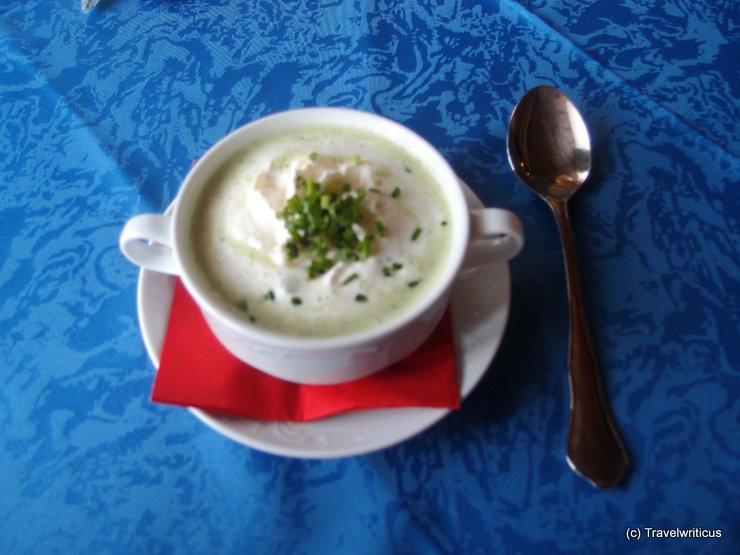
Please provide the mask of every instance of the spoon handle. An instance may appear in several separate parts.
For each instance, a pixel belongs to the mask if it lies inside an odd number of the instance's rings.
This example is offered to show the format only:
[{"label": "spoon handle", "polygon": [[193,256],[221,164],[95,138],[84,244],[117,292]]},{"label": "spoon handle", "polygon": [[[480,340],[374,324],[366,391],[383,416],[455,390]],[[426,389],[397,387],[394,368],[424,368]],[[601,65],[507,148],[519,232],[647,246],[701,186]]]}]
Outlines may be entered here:
[{"label": "spoon handle", "polygon": [[566,445],[567,460],[572,469],[601,489],[609,489],[618,483],[629,467],[629,459],[610,412],[603,385],[601,373],[588,328],[566,199],[547,201],[555,215],[560,234],[564,252],[569,304],[569,341],[568,358],[569,380],[571,403]]}]

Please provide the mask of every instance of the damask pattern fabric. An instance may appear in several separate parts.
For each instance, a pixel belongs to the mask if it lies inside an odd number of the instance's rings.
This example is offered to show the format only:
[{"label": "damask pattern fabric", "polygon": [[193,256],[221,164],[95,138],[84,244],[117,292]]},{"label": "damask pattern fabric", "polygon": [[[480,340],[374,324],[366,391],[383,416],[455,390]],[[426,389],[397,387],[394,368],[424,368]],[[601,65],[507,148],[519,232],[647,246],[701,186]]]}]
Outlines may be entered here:
[{"label": "damask pattern fabric", "polygon": [[[354,553],[736,553],[740,547],[740,158],[740,77],[740,6],[736,1],[538,0],[347,1],[283,0],[227,1],[103,0],[86,15],[73,0],[6,2],[0,11],[0,433],[0,553]],[[227,132],[268,113],[314,105],[350,107],[379,113],[407,125],[433,143],[486,205],[511,209],[523,220],[528,244],[511,265],[511,311],[505,339],[485,377],[459,409],[432,428],[397,446],[363,456],[323,461],[283,458],[248,448],[216,434],[185,411],[149,402],[154,369],[141,340],[136,303],[137,269],[123,259],[116,244],[124,221],[141,212],[161,212],[175,199],[181,179],[202,153]],[[633,466],[623,485],[608,493],[598,492],[571,472],[563,459],[568,400],[566,373],[567,311],[562,255],[555,225],[546,205],[517,183],[507,164],[505,140],[509,114],[523,92],[542,83],[561,87],[584,112],[596,147],[594,172],[571,206],[584,289],[613,412],[628,444]],[[721,530],[722,538],[649,539],[628,543],[628,529]]]}]

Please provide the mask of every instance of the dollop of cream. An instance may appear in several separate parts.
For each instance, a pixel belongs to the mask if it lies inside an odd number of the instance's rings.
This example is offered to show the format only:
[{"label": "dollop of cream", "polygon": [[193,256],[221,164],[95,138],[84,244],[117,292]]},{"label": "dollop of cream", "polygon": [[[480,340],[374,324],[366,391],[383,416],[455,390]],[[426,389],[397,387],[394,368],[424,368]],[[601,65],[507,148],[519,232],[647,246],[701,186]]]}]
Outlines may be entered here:
[{"label": "dollop of cream", "polygon": [[283,247],[290,237],[283,220],[279,216],[287,200],[295,193],[295,174],[291,168],[272,168],[262,174],[252,183],[245,183],[242,189],[237,209],[227,215],[224,229],[229,240],[235,244],[246,247],[265,256],[275,264],[282,266],[287,263],[287,256]]},{"label": "dollop of cream", "polygon": [[[229,241],[265,256],[277,266],[286,267],[291,263],[284,247],[290,239],[290,235],[280,214],[291,197],[296,194],[296,179],[301,176],[321,184],[322,190],[329,192],[339,192],[345,184],[349,184],[351,188],[369,190],[375,187],[383,174],[369,163],[356,160],[344,160],[333,156],[317,155],[313,159],[302,157],[286,162],[272,162],[269,168],[261,173],[251,182],[244,181],[237,208],[228,215],[224,227]],[[372,195],[367,195],[364,207],[368,216],[373,217],[380,207]],[[354,230],[360,240],[368,231],[358,225]]]}]

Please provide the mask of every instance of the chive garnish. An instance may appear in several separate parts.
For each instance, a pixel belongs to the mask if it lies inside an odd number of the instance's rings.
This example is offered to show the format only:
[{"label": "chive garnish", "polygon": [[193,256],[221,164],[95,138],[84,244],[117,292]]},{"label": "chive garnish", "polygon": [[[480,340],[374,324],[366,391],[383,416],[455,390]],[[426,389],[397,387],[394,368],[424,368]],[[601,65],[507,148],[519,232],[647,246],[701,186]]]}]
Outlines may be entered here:
[{"label": "chive garnish", "polygon": [[412,235],[411,234],[411,239],[412,241],[416,241],[420,235],[422,230],[420,229],[422,228],[417,227],[414,231]]},{"label": "chive garnish", "polygon": [[357,296],[356,294],[355,300],[358,302],[366,302],[368,301],[368,297],[366,295],[362,294],[358,294]]},{"label": "chive garnish", "polygon": [[300,297],[296,296],[295,296],[291,298],[291,301],[293,305],[300,305],[302,304],[302,300]]},{"label": "chive garnish", "polygon": [[419,285],[419,284],[421,280],[415,280],[408,283],[408,287],[413,288]]},{"label": "chive garnish", "polygon": [[297,242],[293,240],[286,243],[285,248],[287,252],[289,259],[294,259],[298,257],[298,247]]},{"label": "chive garnish", "polygon": [[263,297],[264,300],[268,300],[271,301],[275,299],[275,296],[273,290],[269,290]]},{"label": "chive garnish", "polygon": [[390,277],[398,271],[403,268],[403,264],[396,262],[391,265],[392,266],[387,266],[382,269],[383,273],[386,277]]},{"label": "chive garnish", "polygon": [[[367,235],[361,240],[354,231],[363,219],[363,212],[361,206],[366,194],[365,189],[358,189],[353,191],[349,183],[341,184],[340,191],[332,190],[323,190],[320,183],[300,175],[296,177],[296,194],[287,201],[284,209],[279,215],[283,220],[290,237],[284,247],[289,259],[293,260],[303,252],[309,253],[311,260],[308,270],[308,278],[312,279],[326,272],[338,261],[360,261],[372,255],[373,235]],[[381,227],[376,226],[376,230],[385,229],[381,221]]]},{"label": "chive garnish", "polygon": [[387,232],[386,226],[385,225],[382,221],[378,220],[374,221],[374,226],[378,236],[382,238],[386,236]]},{"label": "chive garnish", "polygon": [[372,243],[374,239],[374,235],[367,235],[363,240],[359,242],[357,248],[360,254],[362,259],[369,257],[372,251]]},{"label": "chive garnish", "polygon": [[311,152],[309,155],[309,159],[312,161],[314,161],[317,159],[318,155],[316,152]]},{"label": "chive garnish", "polygon": [[249,306],[247,301],[243,299],[235,303],[236,308],[246,316],[252,324],[257,321],[254,315],[250,313]]},{"label": "chive garnish", "polygon": [[401,191],[399,187],[395,187],[392,192],[391,194],[392,198],[399,198],[401,194]]},{"label": "chive garnish", "polygon": [[343,279],[342,285],[345,286],[347,285],[358,278],[359,277],[357,273],[353,273],[344,280]]}]

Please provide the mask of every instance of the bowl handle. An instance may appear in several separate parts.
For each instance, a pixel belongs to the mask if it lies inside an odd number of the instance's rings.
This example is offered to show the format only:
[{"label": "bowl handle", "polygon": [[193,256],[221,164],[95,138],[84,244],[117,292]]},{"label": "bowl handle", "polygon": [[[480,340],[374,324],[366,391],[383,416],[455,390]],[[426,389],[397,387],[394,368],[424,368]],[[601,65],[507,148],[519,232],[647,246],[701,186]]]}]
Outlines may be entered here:
[{"label": "bowl handle", "polygon": [[521,221],[513,212],[498,208],[483,208],[470,211],[470,239],[464,264],[464,268],[473,268],[509,260],[518,254],[524,246],[524,233]]},{"label": "bowl handle", "polygon": [[179,275],[179,266],[176,260],[172,246],[172,223],[170,214],[143,214],[131,218],[125,225],[120,236],[119,243],[120,250],[129,261],[143,268],[162,273],[174,275]]}]

